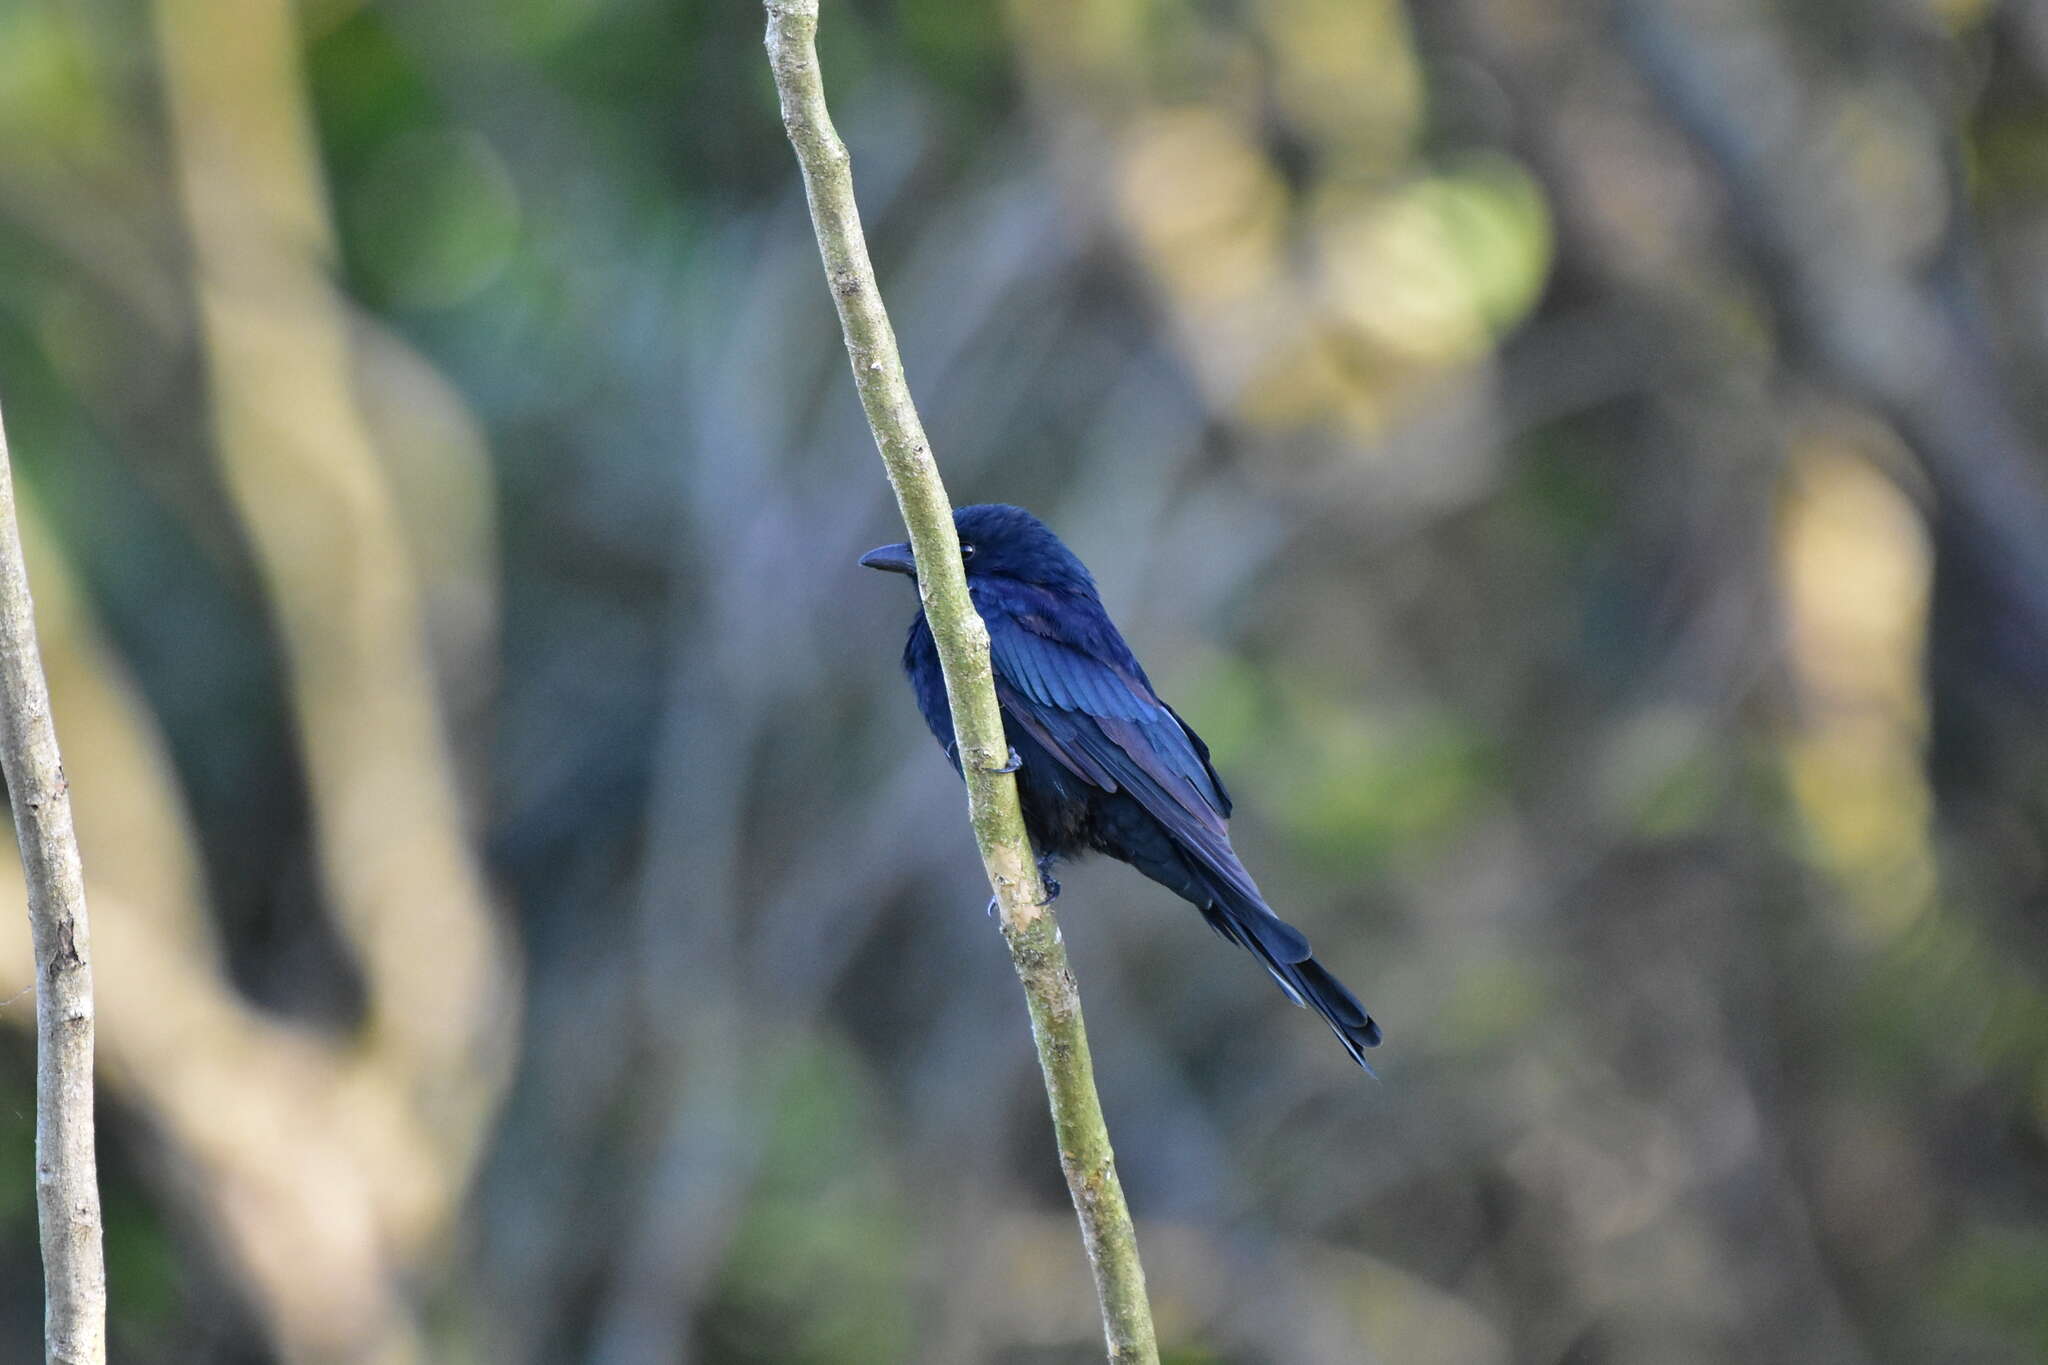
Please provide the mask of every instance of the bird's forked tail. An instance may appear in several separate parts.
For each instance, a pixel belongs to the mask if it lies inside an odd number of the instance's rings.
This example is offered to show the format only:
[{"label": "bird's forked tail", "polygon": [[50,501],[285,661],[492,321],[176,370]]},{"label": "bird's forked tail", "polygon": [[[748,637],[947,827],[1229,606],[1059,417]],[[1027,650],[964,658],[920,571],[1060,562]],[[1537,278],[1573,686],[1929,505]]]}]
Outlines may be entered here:
[{"label": "bird's forked tail", "polygon": [[1352,1058],[1369,1074],[1374,1074],[1364,1051],[1381,1043],[1381,1030],[1354,994],[1315,960],[1306,938],[1270,910],[1262,901],[1233,886],[1217,887],[1211,882],[1211,903],[1203,908],[1204,917],[1219,934],[1255,954],[1295,1004],[1314,1010],[1331,1028]]}]

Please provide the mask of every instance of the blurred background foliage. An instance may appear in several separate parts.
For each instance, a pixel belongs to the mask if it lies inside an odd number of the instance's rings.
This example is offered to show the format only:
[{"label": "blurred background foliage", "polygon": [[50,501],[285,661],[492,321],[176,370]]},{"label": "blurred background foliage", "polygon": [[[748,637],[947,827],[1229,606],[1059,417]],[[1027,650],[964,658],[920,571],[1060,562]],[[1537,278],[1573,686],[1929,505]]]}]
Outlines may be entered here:
[{"label": "blurred background foliage", "polygon": [[[1164,692],[1206,733],[1239,798],[1236,841],[1267,889],[1387,1026],[1377,1084],[1173,900],[1119,868],[1074,870],[1062,906],[1170,1359],[1193,1362],[2021,1362],[2048,1353],[2048,836],[2048,6],[2037,0],[978,0],[826,0],[822,54],[911,374],[956,499],[1024,502],[1077,546]],[[660,1],[16,0],[0,6],[0,387],[30,506],[39,604],[93,890],[115,1354],[125,1362],[1041,1362],[1094,1359],[1097,1334],[1014,983],[989,924],[958,796],[895,675],[909,598],[852,561],[896,532],[850,385],[749,5]],[[0,947],[0,1356],[37,1352],[27,935]]]}]

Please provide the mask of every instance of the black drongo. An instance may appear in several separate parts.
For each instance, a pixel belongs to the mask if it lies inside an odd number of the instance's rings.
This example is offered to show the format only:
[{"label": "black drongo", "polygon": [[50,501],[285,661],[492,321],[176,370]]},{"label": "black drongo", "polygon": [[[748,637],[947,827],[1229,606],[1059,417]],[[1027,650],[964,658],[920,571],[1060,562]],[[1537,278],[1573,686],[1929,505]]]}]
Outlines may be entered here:
[{"label": "black drongo", "polygon": [[[1230,846],[1225,823],[1232,805],[1203,742],[1158,695],[1104,609],[1088,570],[1048,527],[1022,508],[995,504],[960,508],[955,518],[970,592],[989,633],[995,686],[1016,768],[1025,824],[1044,865],[1093,849],[1127,863],[1199,908],[1214,931],[1257,956],[1291,999],[1318,1012],[1362,1067],[1365,1049],[1380,1043],[1380,1030],[1351,992],[1315,961],[1305,936],[1274,914]],[[924,720],[958,769],[950,710],[932,635],[922,610],[912,626],[903,661]],[[898,543],[871,551],[860,560],[863,566],[915,576],[911,546]]]}]

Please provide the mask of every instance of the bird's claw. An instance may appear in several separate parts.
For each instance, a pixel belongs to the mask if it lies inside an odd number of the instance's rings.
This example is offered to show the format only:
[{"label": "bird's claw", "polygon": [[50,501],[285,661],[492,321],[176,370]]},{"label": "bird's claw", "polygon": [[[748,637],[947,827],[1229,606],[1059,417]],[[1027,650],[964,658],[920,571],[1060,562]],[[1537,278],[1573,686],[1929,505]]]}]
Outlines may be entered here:
[{"label": "bird's claw", "polygon": [[1008,750],[1006,762],[1002,766],[986,769],[991,774],[1004,774],[1017,772],[1022,767],[1022,758],[1012,745]]},{"label": "bird's claw", "polygon": [[[1041,869],[1041,879],[1045,898],[1034,903],[1041,907],[1050,906],[1060,895],[1061,887],[1058,881],[1047,875]],[[1000,909],[999,897],[992,895],[985,909],[986,915],[991,918],[998,917]]]}]

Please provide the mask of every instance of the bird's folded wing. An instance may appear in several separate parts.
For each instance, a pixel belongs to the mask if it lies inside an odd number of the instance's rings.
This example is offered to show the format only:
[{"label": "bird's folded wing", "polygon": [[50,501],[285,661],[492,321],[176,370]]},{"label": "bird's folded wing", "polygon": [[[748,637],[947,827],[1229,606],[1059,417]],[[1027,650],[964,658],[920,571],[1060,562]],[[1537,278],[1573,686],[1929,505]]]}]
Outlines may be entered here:
[{"label": "bird's folded wing", "polygon": [[1053,756],[1083,780],[1106,792],[1126,791],[1169,831],[1219,882],[1257,903],[1260,894],[1229,846],[1224,821],[1231,805],[1209,762],[1206,748],[1153,692],[1134,663],[1109,662],[1007,613],[986,612],[999,699],[1008,713]]},{"label": "bird's folded wing", "polygon": [[1232,806],[1208,760],[1208,749],[1155,692],[1108,622],[1102,639],[1081,644],[1053,638],[1051,622],[1007,612],[982,612],[989,629],[989,660],[995,671],[995,694],[1006,714],[1081,780],[1106,792],[1130,793],[1204,872],[1233,915],[1213,922],[1246,946],[1246,934],[1277,962],[1299,962],[1309,956],[1309,941],[1270,910],[1233,848],[1223,822]]}]

